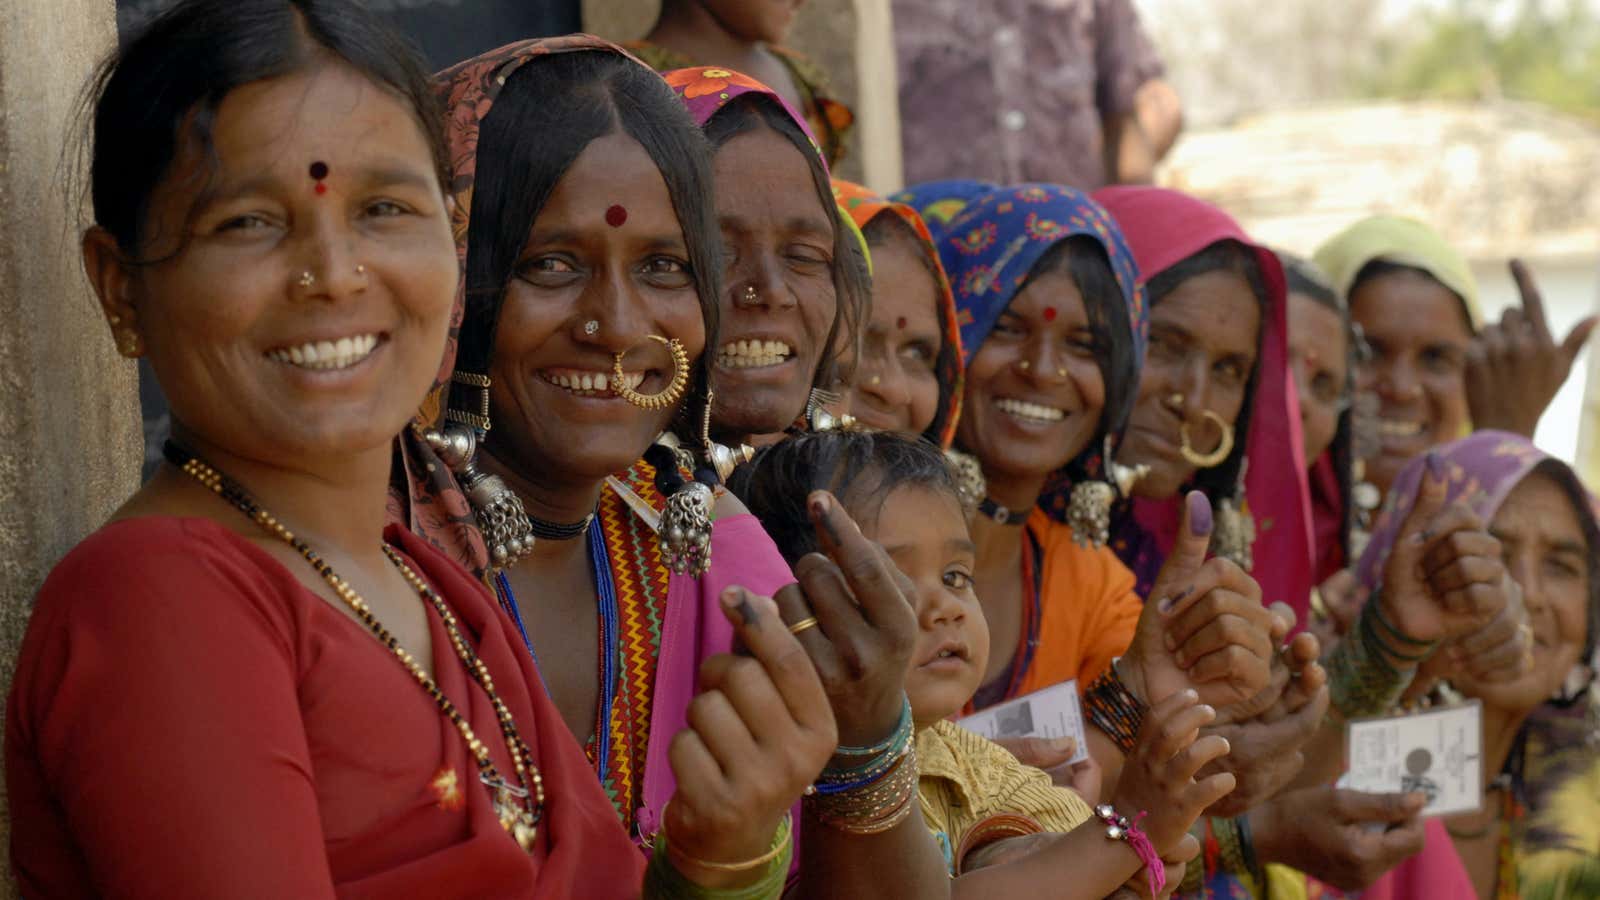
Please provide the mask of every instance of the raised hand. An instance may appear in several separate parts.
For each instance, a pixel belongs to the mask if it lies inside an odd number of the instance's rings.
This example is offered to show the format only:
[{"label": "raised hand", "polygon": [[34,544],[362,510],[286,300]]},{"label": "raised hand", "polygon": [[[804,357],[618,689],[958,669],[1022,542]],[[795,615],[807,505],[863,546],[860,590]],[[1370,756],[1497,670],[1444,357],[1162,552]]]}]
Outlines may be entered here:
[{"label": "raised hand", "polygon": [[1307,627],[1325,647],[1330,646],[1345,635],[1355,624],[1361,608],[1370,592],[1362,586],[1352,569],[1346,568],[1334,573],[1317,587],[1315,596],[1320,599],[1320,608],[1317,603],[1313,603],[1313,615]]},{"label": "raised hand", "polygon": [[[1209,765],[1202,773],[1231,772],[1237,778],[1237,788],[1205,812],[1209,816],[1228,817],[1239,815],[1274,796],[1294,780],[1302,768],[1304,748],[1317,733],[1328,708],[1327,675],[1318,661],[1320,646],[1314,635],[1302,632],[1279,652],[1273,666],[1273,685],[1282,685],[1265,704],[1259,699],[1245,707],[1219,711],[1219,721],[1203,731],[1226,739],[1232,749],[1229,755]],[[1247,717],[1239,717],[1238,712],[1259,709]]]},{"label": "raised hand", "polygon": [[1558,345],[1549,328],[1541,294],[1528,268],[1519,260],[1512,260],[1509,265],[1521,298],[1520,307],[1507,308],[1499,323],[1483,327],[1468,349],[1465,378],[1471,419],[1476,427],[1509,430],[1531,438],[1541,416],[1570,373],[1575,360],[1595,328],[1598,318],[1591,316],[1581,320]]},{"label": "raised hand", "polygon": [[1119,668],[1133,693],[1151,706],[1186,688],[1194,688],[1205,702],[1218,707],[1245,701],[1268,685],[1275,641],[1272,631],[1286,632],[1287,627],[1262,605],[1259,584],[1235,564],[1224,559],[1205,560],[1213,525],[1210,504],[1198,490],[1187,495],[1183,517],[1173,549],[1153,585],[1133,641]]},{"label": "raised hand", "polygon": [[1425,695],[1441,680],[1464,676],[1481,683],[1507,683],[1522,677],[1532,668],[1534,643],[1520,586],[1512,579],[1507,587],[1508,601],[1503,610],[1480,629],[1450,642],[1423,662],[1402,700],[1410,700]]},{"label": "raised hand", "polygon": [[1502,562],[1500,542],[1488,533],[1482,520],[1461,501],[1445,507],[1446,483],[1439,456],[1430,451],[1427,457],[1428,471],[1419,485],[1414,506],[1401,525],[1384,568],[1382,589],[1376,599],[1383,620],[1412,642],[1427,642],[1451,639],[1477,631],[1494,619],[1508,604],[1516,589]]},{"label": "raised hand", "polygon": [[1321,786],[1284,793],[1250,814],[1257,856],[1264,862],[1277,862],[1307,873],[1343,891],[1364,890],[1391,868],[1423,849],[1424,827],[1418,816],[1426,800],[1421,794],[1370,794]]},{"label": "raised hand", "polygon": [[1197,778],[1197,773],[1206,765],[1230,753],[1227,740],[1217,736],[1200,736],[1200,729],[1214,721],[1215,709],[1201,703],[1193,690],[1183,690],[1159,702],[1146,711],[1134,752],[1124,763],[1112,803],[1116,810],[1131,820],[1141,812],[1149,814],[1139,823],[1157,851],[1165,855],[1175,850],[1202,812],[1232,790],[1237,782],[1230,772]]},{"label": "raised hand", "polygon": [[808,497],[808,511],[824,552],[808,554],[794,567],[798,582],[779,591],[776,598],[784,620],[790,627],[815,616],[816,626],[802,629],[796,636],[815,667],[837,720],[839,743],[855,746],[873,745],[889,735],[898,724],[904,700],[904,686],[918,630],[912,598],[914,589],[880,547],[863,536],[855,522],[831,494],[819,491]]},{"label": "raised hand", "polygon": [[696,861],[725,864],[753,859],[768,851],[781,818],[819,774],[839,742],[834,720],[816,670],[795,637],[784,627],[774,602],[733,586],[719,598],[740,642],[750,655],[719,654],[704,661],[699,674],[702,691],[689,704],[686,728],[672,738],[668,757],[678,785],[662,820],[676,865],[686,877],[710,888],[756,877],[758,871],[732,872],[696,865]]}]

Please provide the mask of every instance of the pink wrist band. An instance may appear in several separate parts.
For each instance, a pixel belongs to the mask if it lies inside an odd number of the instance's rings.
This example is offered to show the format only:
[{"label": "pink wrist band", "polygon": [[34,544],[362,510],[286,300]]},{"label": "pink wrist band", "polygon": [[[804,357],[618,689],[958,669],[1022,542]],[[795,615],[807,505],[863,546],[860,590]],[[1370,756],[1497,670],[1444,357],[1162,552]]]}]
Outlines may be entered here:
[{"label": "pink wrist band", "polygon": [[1107,839],[1125,841],[1145,865],[1151,896],[1157,896],[1164,889],[1166,881],[1164,864],[1148,837],[1136,824],[1148,814],[1141,810],[1132,822],[1120,814],[1109,804],[1102,804],[1095,807],[1094,812],[1107,826]]}]

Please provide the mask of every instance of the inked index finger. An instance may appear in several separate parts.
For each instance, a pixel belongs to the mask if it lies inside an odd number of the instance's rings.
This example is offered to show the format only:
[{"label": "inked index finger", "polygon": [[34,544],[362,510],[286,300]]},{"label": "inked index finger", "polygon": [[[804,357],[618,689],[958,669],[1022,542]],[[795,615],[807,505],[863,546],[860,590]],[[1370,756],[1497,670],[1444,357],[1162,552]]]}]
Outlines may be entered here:
[{"label": "inked index finger", "polygon": [[815,667],[803,647],[785,625],[774,602],[767,598],[757,596],[742,587],[734,586],[724,590],[718,598],[724,612],[741,641],[768,674],[793,719],[804,728],[818,733],[835,731],[830,704]]},{"label": "inked index finger", "polygon": [[896,624],[895,619],[909,615],[911,607],[901,590],[892,565],[878,547],[864,536],[855,522],[831,493],[817,490],[808,497],[807,509],[822,548],[843,573],[865,618],[876,627],[882,628]]},{"label": "inked index finger", "polygon": [[1530,271],[1522,260],[1513,258],[1510,262],[1510,270],[1516,283],[1521,301],[1521,305],[1529,324],[1540,342],[1547,345],[1553,341],[1548,323],[1541,293]]}]

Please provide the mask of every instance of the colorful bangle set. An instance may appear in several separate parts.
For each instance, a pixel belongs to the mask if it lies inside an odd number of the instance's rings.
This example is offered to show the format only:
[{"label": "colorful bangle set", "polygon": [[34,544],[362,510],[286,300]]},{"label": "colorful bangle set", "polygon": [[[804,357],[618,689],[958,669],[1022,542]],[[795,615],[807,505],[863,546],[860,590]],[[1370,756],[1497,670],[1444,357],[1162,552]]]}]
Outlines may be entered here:
[{"label": "colorful bangle set", "polygon": [[918,771],[914,747],[914,726],[908,698],[903,700],[901,717],[895,729],[885,740],[868,747],[839,746],[835,756],[865,758],[859,765],[824,768],[806,799],[807,805],[822,823],[838,830],[856,834],[875,834],[891,829],[910,816],[917,793]]},{"label": "colorful bangle set", "polygon": [[1132,755],[1137,743],[1137,738],[1147,706],[1131,692],[1119,677],[1115,661],[1106,671],[1092,681],[1084,696],[1085,705],[1090,722],[1111,739],[1125,755]]},{"label": "colorful bangle set", "polygon": [[1093,808],[1095,813],[1107,826],[1106,833],[1107,839],[1125,841],[1145,866],[1151,897],[1159,896],[1166,884],[1165,867],[1160,855],[1143,831],[1136,824],[1148,814],[1142,810],[1132,821],[1120,814],[1109,804],[1102,804]]},{"label": "colorful bangle set", "polygon": [[[1383,616],[1380,595],[1374,594],[1363,607],[1354,633],[1346,636],[1333,651],[1328,662],[1330,696],[1332,707],[1347,720],[1382,714],[1394,706],[1411,680],[1415,665],[1428,658],[1437,642],[1420,641],[1405,635]],[[1413,664],[1397,669],[1390,658]],[[1405,645],[1397,650],[1395,643]]]},{"label": "colorful bangle set", "polygon": [[[759,857],[737,863],[716,863],[697,860],[682,853],[672,846],[664,828],[658,833],[644,882],[643,897],[649,900],[774,900],[782,895],[786,882],[793,849],[791,817],[786,813],[775,835],[770,849]],[[732,888],[710,888],[697,884],[685,876],[679,867],[684,864],[710,871],[733,872],[764,868],[757,880],[748,885]]]}]

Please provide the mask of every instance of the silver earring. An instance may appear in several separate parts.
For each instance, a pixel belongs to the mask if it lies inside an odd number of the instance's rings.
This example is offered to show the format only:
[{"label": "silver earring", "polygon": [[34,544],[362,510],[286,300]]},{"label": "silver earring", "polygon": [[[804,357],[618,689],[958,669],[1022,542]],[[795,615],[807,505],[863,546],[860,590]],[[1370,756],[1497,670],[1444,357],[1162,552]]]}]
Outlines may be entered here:
[{"label": "silver earring", "polygon": [[477,435],[471,427],[453,423],[440,430],[428,430],[423,435],[424,439],[456,475],[464,493],[472,507],[495,569],[506,569],[533,549],[535,541],[532,524],[519,498],[498,476],[481,472],[475,465]]},{"label": "silver earring", "polygon": [[825,407],[841,403],[843,398],[840,394],[820,388],[813,388],[809,394],[805,412],[806,428],[813,432],[823,432],[835,430],[852,430],[858,421],[852,416],[847,414],[834,415]]},{"label": "silver earring", "polygon": [[953,449],[945,450],[945,456],[954,476],[959,500],[969,519],[976,512],[987,493],[986,480],[983,475],[980,462],[973,455]]},{"label": "silver earring", "polygon": [[1087,480],[1073,486],[1069,496],[1067,522],[1072,531],[1074,541],[1081,547],[1102,548],[1109,540],[1111,510],[1119,496],[1128,497],[1134,484],[1149,472],[1148,465],[1124,466],[1114,462],[1111,450],[1111,437],[1107,435],[1102,454],[1104,479]]},{"label": "silver earring", "polygon": [[1216,525],[1212,540],[1212,551],[1215,555],[1232,561],[1248,572],[1253,571],[1253,545],[1257,535],[1255,522],[1249,511],[1244,484],[1248,461],[1241,461],[1238,478],[1233,495],[1221,501],[1216,511]]}]

